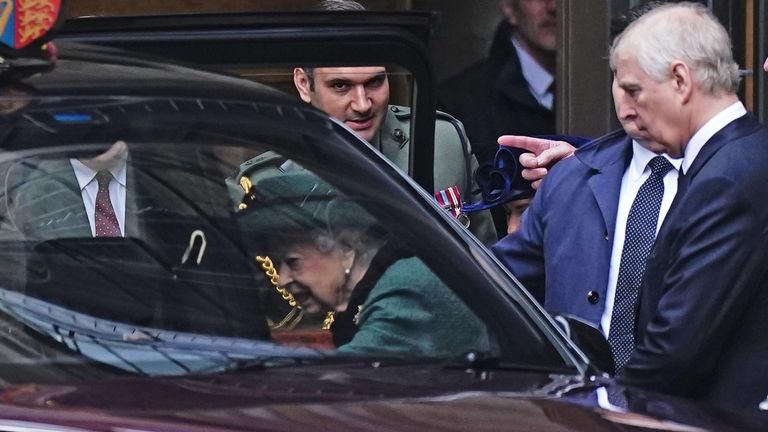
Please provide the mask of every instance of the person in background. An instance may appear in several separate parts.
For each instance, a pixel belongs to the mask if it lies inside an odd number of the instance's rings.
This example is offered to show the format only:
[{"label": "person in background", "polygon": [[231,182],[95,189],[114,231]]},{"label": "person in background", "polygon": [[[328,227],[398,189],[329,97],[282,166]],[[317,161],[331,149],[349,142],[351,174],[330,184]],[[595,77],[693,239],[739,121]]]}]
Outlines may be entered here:
[{"label": "person in background", "polygon": [[555,132],[554,100],[554,76],[556,49],[556,2],[552,0],[501,0],[500,5],[504,18],[497,28],[488,56],[441,83],[438,90],[438,108],[452,113],[463,122],[479,163],[491,162],[495,154],[497,137],[506,134],[530,135],[551,134]]},{"label": "person in background", "polygon": [[[488,56],[455,75],[444,80],[438,87],[438,108],[451,113],[462,121],[479,164],[492,163],[497,149],[497,137],[507,134],[530,135],[555,134],[555,80],[554,75],[556,51],[556,2],[552,0],[501,0],[499,5],[504,18],[498,26]],[[493,212],[497,231],[501,234],[505,232],[504,214],[499,209]]]}]

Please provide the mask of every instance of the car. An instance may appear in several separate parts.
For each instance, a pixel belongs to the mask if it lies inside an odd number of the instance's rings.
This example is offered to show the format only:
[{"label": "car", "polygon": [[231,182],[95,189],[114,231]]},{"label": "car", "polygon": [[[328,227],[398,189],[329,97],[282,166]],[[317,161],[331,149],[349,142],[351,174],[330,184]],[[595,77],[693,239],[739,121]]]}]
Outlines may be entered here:
[{"label": "car", "polygon": [[[347,428],[357,430],[764,430],[768,421],[614,384],[593,334],[577,321],[551,317],[469,231],[433,199],[429,167],[418,173],[415,181],[341,123],[271,86],[114,48],[116,38],[87,36],[83,22],[50,43],[51,34],[22,46],[4,47],[0,104],[0,363],[0,430],[279,430]],[[366,40],[355,37],[360,28],[345,32],[327,15],[310,16],[266,16],[254,37],[305,49],[310,55],[265,50],[265,66],[317,63],[318,48],[285,31],[284,23],[358,47],[378,46],[383,63],[394,62],[402,49],[414,55],[408,63],[420,90],[413,112],[429,113],[429,78],[419,38],[425,31],[409,32],[418,16],[365,18]],[[431,165],[431,127],[414,121],[414,170]],[[309,264],[306,244],[352,263],[324,274]],[[341,286],[358,279],[351,292],[334,291],[332,300],[296,287],[331,284],[329,274],[341,275]],[[371,50],[354,50],[333,63],[367,64]],[[298,283],[300,271],[321,276],[319,281]],[[187,38],[195,32],[170,18]],[[97,183],[105,169],[112,174],[103,187]],[[158,33],[173,41],[173,29]]]}]

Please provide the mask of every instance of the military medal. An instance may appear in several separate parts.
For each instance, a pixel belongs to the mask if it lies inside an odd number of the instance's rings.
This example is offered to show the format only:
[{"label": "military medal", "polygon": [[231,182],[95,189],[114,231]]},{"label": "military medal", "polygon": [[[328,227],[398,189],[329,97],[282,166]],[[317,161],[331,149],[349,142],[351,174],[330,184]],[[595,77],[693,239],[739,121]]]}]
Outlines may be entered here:
[{"label": "military medal", "polygon": [[461,211],[462,205],[460,193],[456,185],[437,191],[434,195],[439,205],[450,213],[462,223],[465,227],[469,227],[469,218]]}]

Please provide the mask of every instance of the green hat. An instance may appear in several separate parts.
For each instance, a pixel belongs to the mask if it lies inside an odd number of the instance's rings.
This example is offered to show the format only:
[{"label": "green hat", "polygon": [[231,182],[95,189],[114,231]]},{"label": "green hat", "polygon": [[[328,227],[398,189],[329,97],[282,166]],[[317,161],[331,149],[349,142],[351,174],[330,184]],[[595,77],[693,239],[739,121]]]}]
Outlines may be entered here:
[{"label": "green hat", "polygon": [[246,207],[238,212],[238,219],[245,230],[261,238],[288,237],[303,236],[310,232],[323,232],[334,235],[344,229],[368,230],[376,222],[365,210],[317,176],[306,170],[295,170],[257,178],[253,183],[243,202]]}]

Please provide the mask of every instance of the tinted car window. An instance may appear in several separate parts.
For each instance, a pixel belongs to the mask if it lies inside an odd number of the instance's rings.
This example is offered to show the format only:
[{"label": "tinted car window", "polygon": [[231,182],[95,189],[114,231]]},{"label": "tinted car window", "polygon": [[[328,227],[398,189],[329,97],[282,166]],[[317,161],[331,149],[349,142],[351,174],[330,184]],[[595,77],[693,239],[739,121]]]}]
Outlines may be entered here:
[{"label": "tinted car window", "polygon": [[[9,108],[2,118],[3,152],[0,156],[0,194],[0,316],[4,328],[4,364],[70,363],[108,366],[108,370],[146,374],[178,374],[226,369],[245,360],[308,359],[348,356],[452,359],[470,351],[496,357],[503,351],[492,329],[454,293],[456,283],[412,245],[425,241],[407,233],[408,215],[355,166],[356,147],[368,146],[318,112],[265,103],[176,98],[29,98],[7,99]],[[88,212],[84,203],[89,186],[93,201],[100,199],[95,174],[100,169],[112,173],[109,196],[122,236],[96,238],[95,211]],[[562,359],[535,357],[549,349],[544,336],[531,325],[514,337],[520,357],[507,360],[529,364],[532,357],[557,367]],[[508,320],[527,322],[523,316]]]}]

